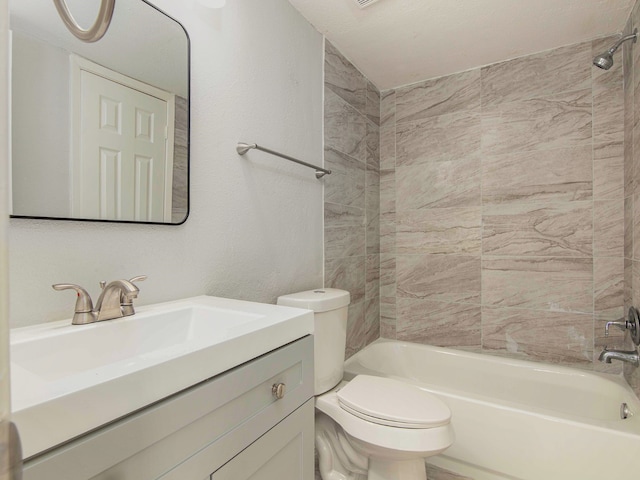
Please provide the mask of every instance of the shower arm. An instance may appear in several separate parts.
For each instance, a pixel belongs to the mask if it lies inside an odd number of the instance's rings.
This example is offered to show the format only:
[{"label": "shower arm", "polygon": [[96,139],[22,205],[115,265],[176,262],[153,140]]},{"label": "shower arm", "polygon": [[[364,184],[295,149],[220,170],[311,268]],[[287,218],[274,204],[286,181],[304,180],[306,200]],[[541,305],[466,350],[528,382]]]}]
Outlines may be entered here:
[{"label": "shower arm", "polygon": [[621,44],[629,40],[633,40],[634,43],[636,43],[638,35],[638,33],[637,28],[635,28],[633,33],[624,36],[617,41],[612,47],[608,49],[608,53],[612,55],[619,48]]}]

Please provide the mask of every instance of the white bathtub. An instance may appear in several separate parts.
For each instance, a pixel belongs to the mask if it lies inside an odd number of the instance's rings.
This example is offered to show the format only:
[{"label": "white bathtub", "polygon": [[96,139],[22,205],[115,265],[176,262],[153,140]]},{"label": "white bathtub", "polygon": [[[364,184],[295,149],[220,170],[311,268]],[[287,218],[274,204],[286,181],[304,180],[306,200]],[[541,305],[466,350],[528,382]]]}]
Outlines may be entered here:
[{"label": "white bathtub", "polygon": [[[349,359],[345,365],[345,379],[361,373],[403,379],[435,394],[447,403],[452,411],[452,423],[456,438],[454,445],[440,455],[429,459],[430,463],[476,480],[514,479],[523,480],[636,480],[640,478],[640,403],[626,383],[620,377],[592,373],[570,368],[380,339]],[[620,405],[626,402],[633,415],[623,420],[620,416]]]}]

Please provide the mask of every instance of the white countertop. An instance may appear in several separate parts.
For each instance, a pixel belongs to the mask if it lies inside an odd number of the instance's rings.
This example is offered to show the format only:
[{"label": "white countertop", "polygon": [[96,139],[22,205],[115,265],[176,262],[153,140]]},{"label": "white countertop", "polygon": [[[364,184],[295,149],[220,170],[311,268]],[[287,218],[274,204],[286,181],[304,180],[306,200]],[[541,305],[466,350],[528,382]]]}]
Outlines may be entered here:
[{"label": "white countertop", "polygon": [[22,439],[24,458],[28,458],[223,372],[288,343],[313,333],[313,313],[308,310],[207,296],[201,296],[182,300],[140,307],[134,316],[86,325],[76,326],[67,320],[11,330],[12,419],[17,424]]}]

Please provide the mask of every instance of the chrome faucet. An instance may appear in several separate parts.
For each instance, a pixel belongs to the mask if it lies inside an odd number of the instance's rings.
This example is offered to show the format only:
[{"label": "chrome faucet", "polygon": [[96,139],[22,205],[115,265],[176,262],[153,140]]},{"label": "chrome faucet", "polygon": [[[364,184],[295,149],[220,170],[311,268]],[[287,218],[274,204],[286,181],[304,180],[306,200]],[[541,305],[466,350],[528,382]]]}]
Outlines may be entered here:
[{"label": "chrome faucet", "polygon": [[599,361],[604,362],[610,364],[614,359],[630,363],[637,367],[640,366],[640,356],[637,350],[631,350],[627,351],[619,350],[609,350],[606,346],[599,356]]},{"label": "chrome faucet", "polygon": [[127,280],[116,280],[109,283],[103,282],[99,282],[102,290],[94,309],[93,303],[89,294],[85,289],[78,285],[70,284],[56,284],[51,286],[57,291],[72,289],[77,292],[77,297],[72,324],[77,325],[81,325],[118,318],[135,314],[132,301],[138,296],[139,288],[132,282],[145,280],[147,276],[140,276]]},{"label": "chrome faucet", "polygon": [[[632,306],[629,310],[627,319],[622,318],[617,321],[611,321],[606,323],[605,328],[605,337],[609,337],[609,331],[611,326],[619,327],[621,330],[630,332],[630,337],[636,347],[640,345],[640,315],[637,309]],[[611,364],[613,359],[630,363],[637,367],[640,366],[640,357],[637,349],[633,350],[619,350],[609,349],[606,345],[599,356],[599,361]]]},{"label": "chrome faucet", "polygon": [[134,284],[127,280],[116,280],[107,284],[101,283],[102,291],[98,299],[94,310],[97,315],[96,321],[101,321],[124,317],[123,312],[121,307],[122,303],[121,299],[125,298],[130,305],[134,299],[138,297],[139,289]]}]

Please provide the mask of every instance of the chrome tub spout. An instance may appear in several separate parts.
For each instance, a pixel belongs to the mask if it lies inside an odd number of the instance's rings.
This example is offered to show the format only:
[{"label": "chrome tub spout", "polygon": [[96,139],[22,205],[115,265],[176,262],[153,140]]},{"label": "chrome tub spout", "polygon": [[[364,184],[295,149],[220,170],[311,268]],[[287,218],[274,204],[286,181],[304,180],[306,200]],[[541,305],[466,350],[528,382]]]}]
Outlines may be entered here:
[{"label": "chrome tub spout", "polygon": [[614,359],[633,364],[635,367],[640,366],[640,357],[637,350],[631,350],[627,351],[621,350],[610,350],[605,347],[601,353],[599,357],[599,361],[607,363],[611,363]]}]

